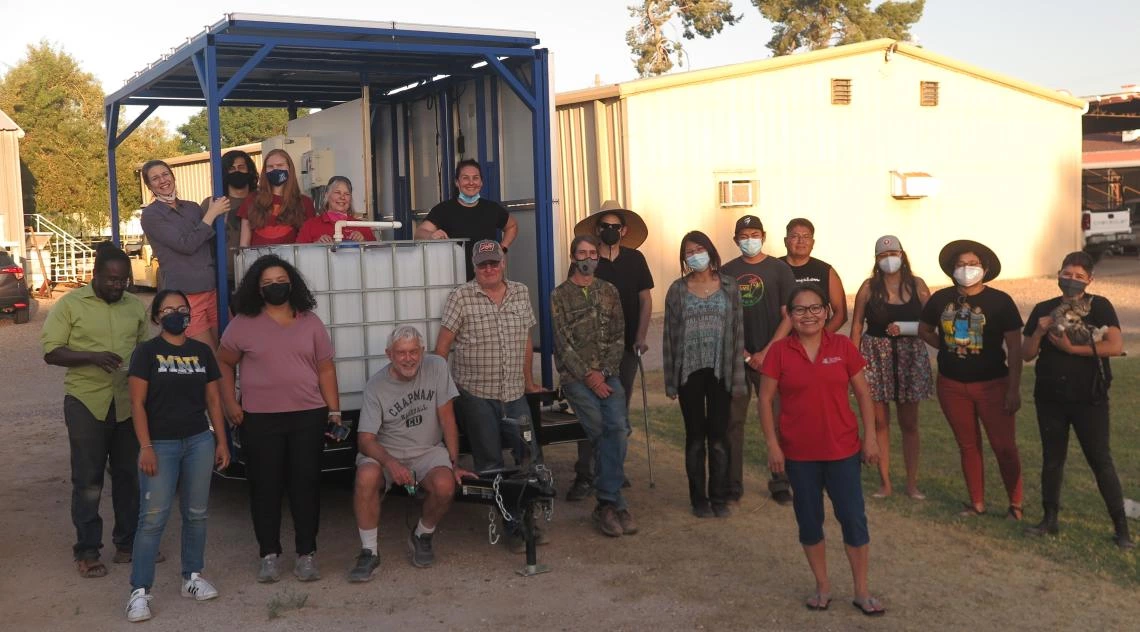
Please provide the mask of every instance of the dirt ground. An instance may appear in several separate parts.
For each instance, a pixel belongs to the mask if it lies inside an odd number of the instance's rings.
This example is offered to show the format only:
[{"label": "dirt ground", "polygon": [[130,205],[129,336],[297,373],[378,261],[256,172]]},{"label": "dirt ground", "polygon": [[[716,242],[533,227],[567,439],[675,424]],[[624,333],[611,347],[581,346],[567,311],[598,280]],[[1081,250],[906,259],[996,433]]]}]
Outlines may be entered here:
[{"label": "dirt ground", "polygon": [[[551,565],[552,573],[526,579],[515,574],[523,559],[487,542],[487,507],[457,504],[441,526],[436,538],[437,566],[421,571],[407,563],[405,525],[415,522],[415,506],[403,497],[385,502],[381,531],[382,567],[373,583],[352,586],[343,579],[359,547],[351,509],[350,488],[333,480],[324,486],[319,560],[324,576],[318,583],[300,584],[287,574],[278,585],[255,584],[256,552],[243,482],[217,481],[212,492],[206,572],[222,592],[219,600],[198,603],[178,597],[178,524],[173,514],[162,549],[171,560],[159,566],[150,629],[334,630],[383,629],[446,630],[572,630],[1029,629],[1135,629],[1140,610],[1135,590],[1068,568],[960,528],[905,518],[868,504],[872,537],[871,585],[890,610],[883,619],[864,618],[850,604],[851,582],[835,522],[827,523],[834,601],[829,612],[810,612],[801,605],[814,586],[797,540],[792,511],[768,502],[759,472],[751,473],[742,507],[728,520],[699,520],[688,514],[686,484],[679,453],[654,442],[655,489],[649,489],[644,436],[636,431],[631,439],[627,469],[634,484],[627,497],[643,528],[637,536],[609,539],[597,533],[590,524],[591,502],[556,504],[551,531],[554,542],[539,549],[540,562]],[[75,536],[69,517],[68,449],[61,411],[63,370],[43,364],[37,337],[50,300],[27,326],[0,322],[0,396],[5,404],[5,436],[0,451],[0,630],[127,630],[123,609],[128,592],[129,567],[113,565],[105,579],[80,579],[73,570],[70,547]],[[1094,289],[1115,301],[1127,331],[1140,331],[1140,262],[1115,260],[1103,266]],[[1032,303],[1057,293],[1051,279],[994,283],[1015,296],[1026,315]],[[546,455],[563,490],[571,477],[572,447],[556,446]],[[104,493],[105,543],[110,548],[111,514],[109,484]],[[286,517],[282,544],[290,551],[292,534]],[[1129,335],[1129,352],[1140,353],[1136,339]],[[304,606],[288,608],[303,597]]]}]

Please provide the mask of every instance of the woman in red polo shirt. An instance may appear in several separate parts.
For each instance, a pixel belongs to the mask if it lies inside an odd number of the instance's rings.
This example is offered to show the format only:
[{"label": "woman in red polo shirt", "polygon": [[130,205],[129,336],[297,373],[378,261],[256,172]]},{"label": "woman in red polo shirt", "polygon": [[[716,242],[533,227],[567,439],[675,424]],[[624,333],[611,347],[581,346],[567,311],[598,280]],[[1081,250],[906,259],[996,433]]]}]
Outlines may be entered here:
[{"label": "woman in red polo shirt", "polygon": [[[886,613],[879,599],[871,596],[868,587],[869,536],[860,479],[860,463],[878,463],[878,442],[860,440],[860,429],[848,400],[848,387],[852,387],[859,405],[864,435],[874,424],[874,406],[863,370],[867,362],[847,337],[826,331],[824,325],[830,314],[820,286],[808,282],[793,289],[786,306],[793,325],[792,335],[772,343],[762,365],[759,404],[760,417],[767,441],[770,468],[773,473],[786,473],[793,489],[793,506],[799,530],[799,538],[816,581],[816,591],[804,604],[811,610],[827,610],[831,600],[823,528],[824,515],[823,492],[826,488],[841,529],[854,580],[854,606],[869,617]],[[781,401],[778,431],[774,419],[773,402],[778,392]]]},{"label": "woman in red polo shirt", "polygon": [[[302,225],[297,238],[297,243],[315,243],[332,244],[335,226],[337,221],[348,221],[356,219],[352,206],[352,185],[350,180],[343,176],[335,176],[329,179],[324,203],[320,215],[309,219]],[[365,227],[350,227],[343,230],[343,238],[352,241],[376,241],[376,237],[371,230]]]}]

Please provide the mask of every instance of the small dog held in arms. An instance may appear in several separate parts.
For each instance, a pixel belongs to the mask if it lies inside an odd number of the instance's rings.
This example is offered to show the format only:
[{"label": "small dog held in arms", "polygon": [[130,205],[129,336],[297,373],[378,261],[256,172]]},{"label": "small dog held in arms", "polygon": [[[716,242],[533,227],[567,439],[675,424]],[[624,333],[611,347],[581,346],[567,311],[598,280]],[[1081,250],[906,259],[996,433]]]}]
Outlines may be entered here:
[{"label": "small dog held in arms", "polygon": [[1091,309],[1091,298],[1086,296],[1078,299],[1063,299],[1050,315],[1053,321],[1051,332],[1059,336],[1065,334],[1073,345],[1086,345],[1103,340],[1108,326],[1096,327],[1088,326],[1083,320],[1089,313]]}]

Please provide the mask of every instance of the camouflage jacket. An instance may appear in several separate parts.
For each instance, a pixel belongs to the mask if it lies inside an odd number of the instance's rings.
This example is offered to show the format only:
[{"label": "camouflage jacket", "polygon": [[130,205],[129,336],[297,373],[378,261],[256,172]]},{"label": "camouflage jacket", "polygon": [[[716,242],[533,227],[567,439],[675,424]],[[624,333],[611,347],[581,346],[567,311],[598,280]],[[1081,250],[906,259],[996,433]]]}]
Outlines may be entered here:
[{"label": "camouflage jacket", "polygon": [[581,287],[567,279],[552,292],[551,299],[556,364],[563,382],[581,381],[589,371],[597,369],[617,376],[624,350],[624,320],[618,291],[612,284],[595,278],[589,286]]}]

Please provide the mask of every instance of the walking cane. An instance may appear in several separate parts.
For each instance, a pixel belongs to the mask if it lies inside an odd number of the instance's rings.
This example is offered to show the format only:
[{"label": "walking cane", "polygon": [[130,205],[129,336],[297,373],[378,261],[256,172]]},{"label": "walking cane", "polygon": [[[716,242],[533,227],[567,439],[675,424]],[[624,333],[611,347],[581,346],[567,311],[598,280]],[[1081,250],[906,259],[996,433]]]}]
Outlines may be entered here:
[{"label": "walking cane", "polygon": [[650,440],[650,436],[647,395],[647,388],[645,380],[641,349],[639,347],[636,352],[643,402],[643,412],[647,449],[647,457],[649,473],[650,488],[655,488],[655,481],[653,473]]}]

